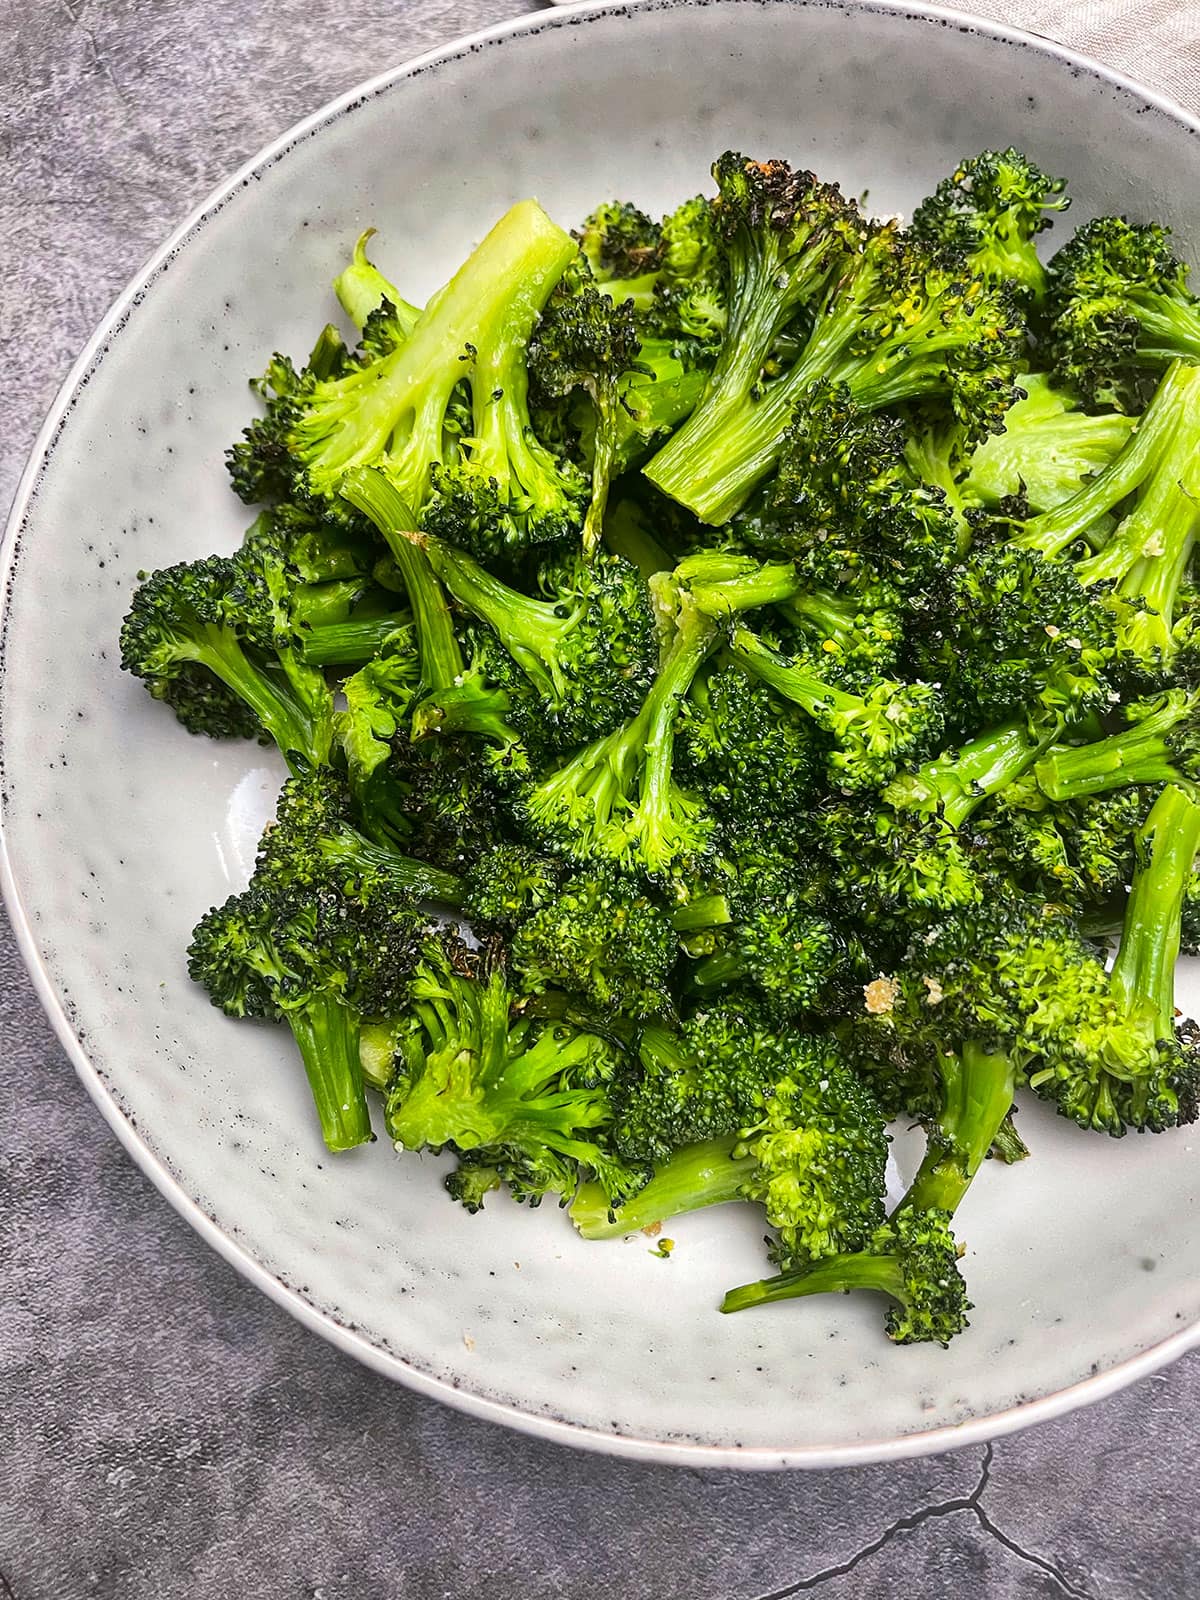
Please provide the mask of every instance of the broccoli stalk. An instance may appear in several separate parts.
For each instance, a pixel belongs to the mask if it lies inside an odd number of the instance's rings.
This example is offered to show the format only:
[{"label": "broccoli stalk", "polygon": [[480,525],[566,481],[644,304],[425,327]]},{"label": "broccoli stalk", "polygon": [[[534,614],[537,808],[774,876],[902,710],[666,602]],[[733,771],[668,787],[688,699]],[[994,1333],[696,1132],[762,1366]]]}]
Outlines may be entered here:
[{"label": "broccoli stalk", "polygon": [[384,651],[395,636],[412,628],[412,619],[407,613],[393,613],[379,616],[355,618],[317,623],[305,629],[301,637],[300,649],[304,660],[311,665],[323,667],[359,666],[370,661]]},{"label": "broccoli stalk", "polygon": [[1023,394],[1005,414],[1003,431],[988,435],[969,457],[959,490],[965,497],[990,507],[1001,507],[1005,501],[1021,497],[1034,513],[1051,510],[1081,490],[1085,483],[1107,469],[1139,424],[1136,418],[1114,411],[1095,413],[1081,411],[1069,393],[1055,386],[1046,374],[1021,374],[1019,381]]},{"label": "broccoli stalk", "polygon": [[959,830],[986,799],[998,794],[1023,775],[1055,738],[1061,725],[1053,718],[1031,729],[1026,722],[1011,722],[977,737],[950,754],[936,756],[911,773],[898,776],[888,787],[883,798],[895,808],[936,813],[950,829]]},{"label": "broccoli stalk", "polygon": [[943,727],[938,693],[926,683],[903,684],[881,679],[860,696],[831,686],[817,671],[802,661],[789,662],[746,629],[735,628],[730,641],[730,653],[777,694],[799,706],[830,736],[835,745],[827,760],[834,783],[844,789],[879,788],[888,782],[906,759],[935,743]]},{"label": "broccoli stalk", "polygon": [[958,1052],[941,1054],[936,1062],[942,1099],[936,1120],[928,1129],[928,1150],[900,1206],[954,1215],[985,1158],[1002,1135],[1013,1105],[1016,1073],[1012,1058],[1006,1052],[990,1050],[977,1041],[967,1041]]},{"label": "broccoli stalk", "polygon": [[1126,708],[1131,726],[1089,744],[1052,747],[1037,764],[1033,774],[1042,793],[1055,802],[1068,802],[1118,789],[1146,784],[1174,783],[1191,786],[1200,775],[1199,694],[1173,689],[1151,704]]},{"label": "broccoli stalk", "polygon": [[599,1184],[582,1184],[570,1207],[570,1218],[583,1238],[592,1241],[621,1237],[699,1209],[744,1198],[743,1189],[754,1167],[749,1146],[735,1135],[688,1144],[657,1169],[647,1185],[615,1210]]},{"label": "broccoli stalk", "polygon": [[340,493],[344,499],[368,516],[383,536],[399,570],[407,592],[417,636],[423,685],[431,692],[451,687],[462,676],[464,665],[446,598],[424,552],[411,536],[416,528],[411,507],[397,487],[379,469],[364,467],[349,473],[341,480]]}]

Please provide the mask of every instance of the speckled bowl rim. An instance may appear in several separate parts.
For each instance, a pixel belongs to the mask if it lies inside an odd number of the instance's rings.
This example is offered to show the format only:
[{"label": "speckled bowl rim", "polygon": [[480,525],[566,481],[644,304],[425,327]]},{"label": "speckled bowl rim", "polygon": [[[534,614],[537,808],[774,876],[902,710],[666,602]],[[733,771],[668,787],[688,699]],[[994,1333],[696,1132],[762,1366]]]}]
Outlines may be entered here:
[{"label": "speckled bowl rim", "polygon": [[[11,857],[0,795],[0,885],[19,948],[41,1002],[80,1079],[127,1151],[181,1216],[241,1274],[309,1328],[368,1366],[456,1409],[551,1441],[630,1459],[697,1468],[760,1470],[787,1468],[823,1469],[902,1460],[988,1441],[1104,1398],[1200,1345],[1200,1320],[1100,1373],[1039,1398],[955,1425],[854,1444],[784,1448],[683,1444],[633,1435],[604,1433],[564,1418],[547,1417],[457,1386],[395,1356],[342,1324],[268,1269],[215,1222],[177,1180],[143,1134],[130,1123],[90,1059],[38,949]],[[866,12],[959,29],[1050,58],[1161,113],[1200,139],[1200,122],[1170,98],[1042,36],[944,7],[891,0],[582,0],[555,11],[534,13],[461,37],[367,80],[293,126],[210,192],[130,280],[80,354],[53,402],[16,491],[0,551],[0,672],[5,671],[10,608],[21,544],[44,476],[80,396],[115,338],[127,330],[149,287],[233,195],[301,143],[399,83],[491,45],[560,28],[580,27],[612,12],[684,10],[711,4],[778,4],[807,9]],[[4,765],[0,725],[0,770]]]}]

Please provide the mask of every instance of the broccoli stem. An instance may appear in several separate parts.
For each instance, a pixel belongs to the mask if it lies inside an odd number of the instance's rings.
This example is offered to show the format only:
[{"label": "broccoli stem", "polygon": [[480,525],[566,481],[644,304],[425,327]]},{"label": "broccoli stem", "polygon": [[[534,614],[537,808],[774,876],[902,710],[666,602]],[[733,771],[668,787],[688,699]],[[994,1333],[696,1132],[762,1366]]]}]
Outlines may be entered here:
[{"label": "broccoli stem", "polygon": [[407,614],[394,615],[316,624],[304,632],[301,649],[305,663],[318,666],[360,666],[380,654],[391,635],[408,623]]},{"label": "broccoli stem", "polygon": [[[708,393],[691,416],[643,470],[658,488],[692,510],[704,523],[725,524],[741,507],[752,489],[774,466],[800,396],[817,378],[846,383],[858,405],[870,411],[920,397],[944,383],[945,355],[962,343],[962,335],[935,299],[919,316],[860,355],[855,348],[865,313],[878,286],[874,270],[861,267],[832,302],[832,309],[818,314],[816,324],[800,358],[786,375],[763,389],[761,374],[770,346],[754,349],[755,365],[751,380],[729,385],[719,358]],[[732,316],[721,358],[735,335]]]},{"label": "broccoli stem", "polygon": [[671,915],[673,929],[680,934],[726,925],[732,922],[733,915],[726,895],[715,893],[697,897],[678,907]]},{"label": "broccoli stem", "polygon": [[1033,772],[1039,788],[1053,801],[1070,801],[1120,788],[1148,784],[1171,783],[1183,777],[1176,762],[1176,743],[1170,736],[1173,730],[1195,715],[1195,697],[1175,693],[1165,696],[1161,705],[1133,725],[1092,743],[1079,746],[1054,746],[1037,763]]},{"label": "broccoli stem", "polygon": [[731,1313],[754,1306],[818,1294],[859,1290],[875,1290],[903,1303],[906,1297],[902,1265],[896,1257],[859,1252],[835,1257],[806,1268],[780,1274],[772,1278],[742,1285],[727,1292],[720,1307],[722,1312]]},{"label": "broccoli stem", "polygon": [[733,634],[730,643],[730,652],[769,687],[813,717],[819,719],[827,712],[843,712],[851,715],[865,708],[861,697],[832,686],[816,673],[800,664],[786,662],[747,629],[738,627]]},{"label": "broccoli stem", "polygon": [[315,996],[285,1014],[301,1055],[328,1149],[339,1152],[367,1142],[373,1138],[364,1088],[359,1051],[359,1027],[357,1019],[348,1008],[328,996]]},{"label": "broccoli stem", "polygon": [[733,1137],[708,1140],[677,1150],[641,1190],[614,1211],[601,1184],[583,1183],[570,1207],[570,1218],[584,1239],[601,1240],[630,1234],[690,1211],[740,1198],[740,1190],[753,1163],[748,1157],[735,1155],[739,1142]]},{"label": "broccoli stem", "polygon": [[560,606],[522,594],[486,570],[466,554],[439,539],[423,534],[412,534],[412,541],[424,554],[433,571],[458,602],[491,627],[514,660],[547,698],[561,693],[562,687],[555,673],[555,649],[578,622],[578,611],[564,615]]},{"label": "broccoli stem", "polygon": [[966,1042],[957,1054],[944,1056],[938,1064],[943,1086],[943,1105],[922,1164],[899,1206],[954,1213],[999,1134],[1012,1108],[1015,1090],[1015,1069],[1007,1054],[989,1051],[977,1042]]},{"label": "broccoli stem", "polygon": [[[719,576],[721,563],[744,567],[740,559],[705,555],[686,559],[676,569],[676,577],[686,584],[697,608],[707,615],[720,618],[767,605],[788,601],[799,594],[800,584],[794,565],[789,562],[763,564],[748,572],[737,572],[727,577]],[[704,577],[705,569],[715,569],[712,578]]]},{"label": "broccoli stem", "polygon": [[[642,470],[661,491],[692,510],[705,522],[717,526],[729,520],[752,487],[772,466],[804,379],[796,379],[810,365],[806,354],[788,376],[763,392],[762,375],[776,340],[798,308],[820,288],[832,264],[835,240],[810,236],[788,261],[782,259],[782,235],[771,241],[772,249],[746,254],[720,352],[699,403],[688,418]],[[786,292],[780,292],[780,278],[789,280]]]},{"label": "broccoli stem", "polygon": [[403,894],[417,900],[435,901],[450,906],[460,906],[465,896],[465,886],[457,875],[436,868],[384,846],[377,845],[351,827],[347,826],[321,840],[321,852],[329,862],[359,870],[364,868],[383,872]]},{"label": "broccoli stem", "polygon": [[[1197,369],[1178,363],[1168,371],[1124,447],[1104,470],[1058,506],[1028,521],[1012,541],[1015,547],[1036,551],[1048,557],[1057,556],[1078,540],[1084,539],[1116,506],[1144,483],[1170,453],[1178,435],[1184,408],[1197,384]],[[1185,459],[1190,457],[1196,433],[1190,428],[1184,441]]]},{"label": "broccoli stem", "polygon": [[417,634],[423,680],[427,689],[435,693],[451,688],[464,674],[464,664],[446,597],[423,550],[408,536],[415,531],[416,519],[402,495],[378,469],[362,467],[346,474],[339,489],[344,498],[370,518],[385,538],[405,584]]},{"label": "broccoli stem", "polygon": [[978,737],[951,754],[932,758],[913,773],[896,778],[885,791],[885,799],[898,808],[939,811],[949,826],[958,829],[987,798],[1006,787],[1031,767],[1062,729],[1057,720],[1043,730],[1031,731],[1026,722],[1011,722]]},{"label": "broccoli stem", "polygon": [[329,756],[328,741],[320,737],[307,710],[286,688],[252,663],[233,633],[218,626],[207,626],[197,632],[190,657],[206,667],[247,704],[291,765],[293,755],[308,765],[323,764]]},{"label": "broccoli stem", "polygon": [[821,590],[798,591],[780,601],[780,611],[787,618],[804,626],[814,624],[824,637],[844,647],[853,640],[857,632],[856,621],[858,614],[856,607],[843,601],[837,596]]},{"label": "broccoli stem", "polygon": [[1130,1016],[1143,1018],[1153,1028],[1155,1040],[1173,1039],[1175,1027],[1174,985],[1181,940],[1181,913],[1186,890],[1200,844],[1200,804],[1181,789],[1169,784],[1156,801],[1139,834],[1141,862],[1134,874],[1117,954],[1110,975],[1110,985]]},{"label": "broccoli stem", "polygon": [[491,740],[503,747],[509,747],[518,742],[518,735],[508,720],[511,707],[510,697],[503,688],[486,686],[473,676],[460,683],[421,700],[412,713],[411,732],[414,743],[432,735],[472,735]]},{"label": "broccoli stem", "polygon": [[638,717],[629,725],[630,733],[637,727],[644,756],[639,799],[632,816],[634,831],[646,841],[646,858],[652,867],[664,865],[672,852],[660,849],[656,841],[660,821],[670,814],[675,733],[680,705],[687,695],[698,670],[716,641],[714,622],[685,602],[676,618],[677,636]]}]

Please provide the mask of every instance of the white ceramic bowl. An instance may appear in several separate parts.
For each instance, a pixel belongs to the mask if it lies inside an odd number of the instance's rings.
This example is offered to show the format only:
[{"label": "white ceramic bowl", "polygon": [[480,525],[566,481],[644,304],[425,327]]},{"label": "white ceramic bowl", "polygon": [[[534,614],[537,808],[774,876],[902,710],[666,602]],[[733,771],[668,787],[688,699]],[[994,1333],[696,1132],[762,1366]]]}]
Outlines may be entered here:
[{"label": "white ceramic bowl", "polygon": [[862,1296],[719,1317],[720,1290],[760,1271],[759,1226],[750,1210],[729,1207],[679,1222],[671,1260],[653,1257],[647,1240],[585,1246],[553,1206],[530,1212],[498,1202],[473,1220],[445,1198],[437,1161],[395,1157],[387,1142],[333,1160],[323,1153],[289,1043],[280,1032],[225,1021],[187,981],[182,954],[196,915],[244,881],[281,772],[259,752],[191,740],[117,668],[117,629],[137,570],[233,546],[247,517],[226,486],[221,454],[251,410],[245,382],[275,347],[301,354],[333,307],[326,285],[362,227],[377,224],[380,262],[420,301],[510,202],[531,193],[567,224],[613,193],[659,210],[703,185],[711,157],[730,146],[808,163],[882,210],[906,209],[962,154],[1015,141],[1073,185],[1076,221],[1101,208],[1168,220],[1185,241],[1200,242],[1200,129],[1174,106],[1037,40],[908,4],[648,3],[542,14],[455,44],[363,86],[268,148],[189,219],[123,295],[69,378],[38,443],[5,543],[4,675],[1,694],[5,895],[38,989],[84,1081],[133,1157],[209,1241],[305,1323],[380,1370],[472,1412],[581,1446],[693,1465],[827,1465],[910,1455],[989,1437],[1096,1397],[1159,1365],[1200,1339],[1200,1185],[1193,1133],[1103,1143],[1032,1109],[1021,1122],[1035,1157],[1017,1169],[985,1168],[962,1213],[974,1326],[948,1350],[888,1346],[878,1303]]}]

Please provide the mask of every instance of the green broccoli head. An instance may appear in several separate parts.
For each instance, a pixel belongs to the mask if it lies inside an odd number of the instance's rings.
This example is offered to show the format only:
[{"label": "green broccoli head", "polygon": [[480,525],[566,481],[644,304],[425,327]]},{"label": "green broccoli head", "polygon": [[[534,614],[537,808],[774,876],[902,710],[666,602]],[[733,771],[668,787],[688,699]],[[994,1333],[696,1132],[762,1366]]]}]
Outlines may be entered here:
[{"label": "green broccoli head", "polygon": [[390,1138],[409,1150],[451,1148],[495,1169],[517,1198],[535,1202],[547,1193],[570,1194],[584,1172],[608,1186],[614,1200],[641,1182],[640,1174],[614,1156],[607,1133],[612,1120],[607,1091],[618,1063],[610,1044],[566,1024],[538,1024],[520,1016],[503,973],[440,939],[428,941],[413,981],[409,1032],[401,1044],[398,1069],[386,1096],[386,1120]]},{"label": "green broccoli head", "polygon": [[277,549],[262,540],[230,557],[212,557],[167,568],[143,577],[121,630],[122,667],[142,680],[152,695],[172,706],[189,731],[221,736],[259,731],[274,740],[287,758],[317,765],[328,758],[333,728],[333,700],[321,672],[303,661],[292,605],[297,576]]},{"label": "green broccoli head", "polygon": [[1113,401],[1132,410],[1140,410],[1148,388],[1144,377],[1178,357],[1195,361],[1200,355],[1200,314],[1187,285],[1188,271],[1173,252],[1170,231],[1156,224],[1132,224],[1120,217],[1108,216],[1086,222],[1049,262],[1046,312],[1048,320],[1047,354],[1055,372],[1076,386],[1089,401]]},{"label": "green broccoli head", "polygon": [[867,1250],[823,1259],[808,1268],[728,1291],[721,1310],[732,1312],[767,1303],[818,1294],[864,1289],[884,1293],[892,1303],[885,1323],[888,1336],[898,1344],[932,1342],[944,1345],[968,1326],[967,1313],[971,1308],[958,1265],[959,1249],[952,1233],[950,1217],[945,1212],[902,1209],[876,1231]]},{"label": "green broccoli head", "polygon": [[986,151],[961,163],[912,214],[911,232],[925,244],[964,257],[970,269],[990,282],[1015,284],[1026,299],[1038,303],[1045,292],[1045,270],[1036,254],[1036,237],[1052,226],[1053,214],[1064,211],[1070,203],[1064,194],[1065,180],[1051,178],[1020,152],[1010,147],[1002,152]]},{"label": "green broccoli head", "polygon": [[787,824],[809,797],[820,774],[821,752],[814,726],[758,682],[733,665],[721,666],[698,676],[680,710],[679,745],[681,769],[691,774],[712,808],[723,818],[737,824],[752,816]]},{"label": "green broccoli head", "polygon": [[668,983],[678,952],[677,938],[667,915],[632,878],[614,868],[601,864],[571,874],[518,924],[511,938],[509,957],[514,974],[524,988],[537,994],[549,987],[578,995],[603,1013],[614,1011],[628,1017],[657,1017],[673,1011]]}]

